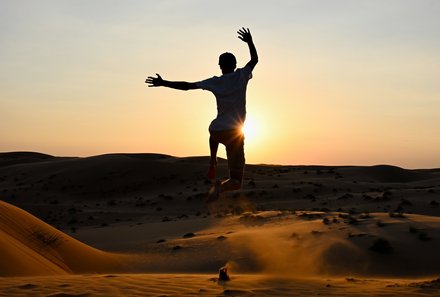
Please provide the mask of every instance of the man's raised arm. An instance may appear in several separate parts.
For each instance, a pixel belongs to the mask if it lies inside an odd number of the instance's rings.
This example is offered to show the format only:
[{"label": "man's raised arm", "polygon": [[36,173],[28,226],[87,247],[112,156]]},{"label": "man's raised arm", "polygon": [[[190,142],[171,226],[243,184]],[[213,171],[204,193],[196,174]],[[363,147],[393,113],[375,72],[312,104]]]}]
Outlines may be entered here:
[{"label": "man's raised arm", "polygon": [[159,74],[155,74],[157,75],[157,77],[153,77],[149,76],[145,81],[145,83],[150,84],[147,86],[152,87],[158,87],[160,86],[167,87],[180,90],[187,90],[198,89],[198,86],[194,83],[187,82],[183,81],[169,81],[162,79],[162,78]]},{"label": "man's raised arm", "polygon": [[252,71],[258,62],[258,55],[249,29],[248,29],[243,28],[236,32],[239,34],[238,38],[247,43],[249,47],[251,59],[247,64],[251,67]]}]

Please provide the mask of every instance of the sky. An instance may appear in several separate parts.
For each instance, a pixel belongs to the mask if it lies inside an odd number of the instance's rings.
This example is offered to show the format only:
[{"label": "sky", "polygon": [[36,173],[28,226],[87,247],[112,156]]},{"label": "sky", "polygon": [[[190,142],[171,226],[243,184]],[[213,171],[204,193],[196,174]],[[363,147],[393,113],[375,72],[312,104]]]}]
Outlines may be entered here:
[{"label": "sky", "polygon": [[[36,151],[59,156],[89,156],[107,153],[128,152],[161,153],[180,157],[209,155],[208,128],[210,122],[216,115],[215,96],[204,90],[181,91],[164,88],[148,88],[144,82],[146,77],[159,73],[164,79],[196,82],[222,73],[217,65],[219,54],[228,51],[236,55],[240,68],[250,60],[248,46],[237,37],[237,30],[244,26],[250,28],[259,56],[247,93],[247,131],[245,149],[247,163],[258,164],[309,165],[366,165],[389,164],[407,168],[440,168],[440,0],[333,0],[211,1],[195,0],[176,1],[114,0],[0,0],[0,151]],[[226,157],[222,146],[218,155]]]}]

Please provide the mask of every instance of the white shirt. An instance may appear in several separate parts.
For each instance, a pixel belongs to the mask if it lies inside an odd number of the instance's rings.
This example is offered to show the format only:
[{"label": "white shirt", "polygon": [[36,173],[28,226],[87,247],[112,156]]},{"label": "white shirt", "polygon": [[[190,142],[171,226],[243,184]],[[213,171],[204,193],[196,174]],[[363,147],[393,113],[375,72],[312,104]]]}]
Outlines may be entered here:
[{"label": "white shirt", "polygon": [[221,131],[242,128],[246,115],[246,89],[248,81],[252,78],[252,70],[248,65],[243,68],[236,69],[233,73],[228,73],[218,77],[217,76],[195,83],[199,88],[210,91],[215,95],[217,103],[217,117],[211,123],[209,129],[211,131]]}]

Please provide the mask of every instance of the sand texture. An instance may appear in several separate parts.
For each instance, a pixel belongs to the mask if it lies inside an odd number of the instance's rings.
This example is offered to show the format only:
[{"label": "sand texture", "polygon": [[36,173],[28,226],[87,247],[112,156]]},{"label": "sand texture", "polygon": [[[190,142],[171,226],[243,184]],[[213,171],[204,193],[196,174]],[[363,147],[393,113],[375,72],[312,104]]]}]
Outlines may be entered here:
[{"label": "sand texture", "polygon": [[[440,169],[409,170],[387,165],[371,166],[297,166],[247,165],[243,187],[240,191],[221,195],[220,201],[208,205],[205,201],[211,183],[205,177],[208,161],[206,157],[178,158],[157,154],[111,154],[85,158],[55,157],[37,153],[0,153],[0,296],[317,296],[440,296]],[[231,281],[218,281],[218,268],[227,266]],[[219,177],[228,175],[226,160],[219,160]]]}]

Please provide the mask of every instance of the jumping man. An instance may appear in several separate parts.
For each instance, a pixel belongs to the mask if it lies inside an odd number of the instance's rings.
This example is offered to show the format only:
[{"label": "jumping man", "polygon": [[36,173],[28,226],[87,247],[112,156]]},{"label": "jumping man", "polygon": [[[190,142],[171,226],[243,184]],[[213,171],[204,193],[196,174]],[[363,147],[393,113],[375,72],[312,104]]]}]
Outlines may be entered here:
[{"label": "jumping man", "polygon": [[210,91],[215,95],[217,104],[217,116],[211,123],[209,127],[210,136],[209,140],[211,155],[208,177],[215,180],[217,160],[216,156],[217,152],[218,144],[222,143],[226,148],[230,178],[224,181],[219,181],[215,182],[209,193],[208,202],[216,201],[222,192],[237,190],[241,188],[245,163],[244,150],[244,136],[242,130],[246,115],[246,90],[248,82],[252,77],[252,72],[258,61],[258,55],[249,29],[242,28],[238,32],[238,38],[248,44],[251,58],[249,62],[242,68],[236,68],[236,59],[234,55],[228,52],[221,54],[219,58],[219,65],[222,72],[222,76],[215,76],[211,78],[194,83],[182,81],[170,81],[164,80],[158,73],[156,77],[148,77],[145,82],[151,87],[156,87],[160,86],[183,90],[202,89]]}]

